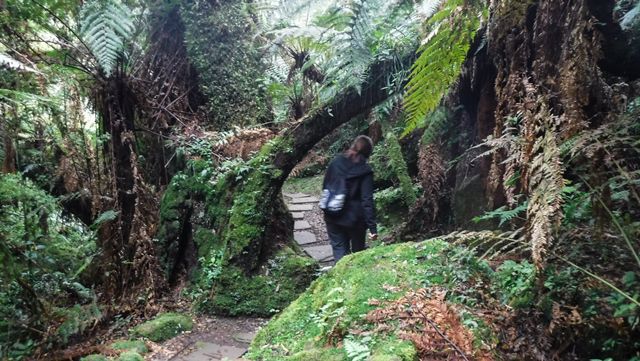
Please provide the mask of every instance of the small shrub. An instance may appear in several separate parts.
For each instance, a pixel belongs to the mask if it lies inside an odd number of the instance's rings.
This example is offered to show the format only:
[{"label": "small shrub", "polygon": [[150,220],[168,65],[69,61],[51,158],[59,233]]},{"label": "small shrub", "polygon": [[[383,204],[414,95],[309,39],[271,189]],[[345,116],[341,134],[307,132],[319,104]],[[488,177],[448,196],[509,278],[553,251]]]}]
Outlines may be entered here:
[{"label": "small shrub", "polygon": [[535,270],[534,265],[525,260],[520,262],[515,262],[507,259],[496,271],[494,281],[497,286],[497,290],[501,297],[502,301],[516,308],[525,308],[531,306],[534,301],[534,292]]}]

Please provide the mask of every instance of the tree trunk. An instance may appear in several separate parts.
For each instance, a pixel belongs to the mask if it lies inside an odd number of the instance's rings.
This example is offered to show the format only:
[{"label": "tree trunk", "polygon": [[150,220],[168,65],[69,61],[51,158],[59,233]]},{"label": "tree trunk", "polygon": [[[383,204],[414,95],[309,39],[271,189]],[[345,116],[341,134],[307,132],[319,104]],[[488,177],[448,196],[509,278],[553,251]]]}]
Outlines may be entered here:
[{"label": "tree trunk", "polygon": [[110,162],[112,178],[111,191],[113,204],[101,204],[101,211],[113,210],[119,213],[114,221],[103,224],[99,232],[99,244],[103,252],[103,256],[101,264],[105,278],[103,282],[106,297],[133,301],[143,291],[147,297],[153,297],[158,290],[156,258],[150,235],[154,231],[149,229],[155,223],[153,205],[150,199],[150,192],[145,186],[137,165],[137,156],[135,147],[134,122],[136,114],[136,98],[129,86],[128,79],[122,74],[118,74],[105,81],[99,92],[98,108],[101,118],[103,131],[110,135],[110,141],[105,145],[104,152],[106,157]]},{"label": "tree trunk", "polygon": [[4,158],[3,162],[2,173],[12,173],[16,172],[16,154],[12,138],[6,128],[5,130],[3,139],[4,143]]}]

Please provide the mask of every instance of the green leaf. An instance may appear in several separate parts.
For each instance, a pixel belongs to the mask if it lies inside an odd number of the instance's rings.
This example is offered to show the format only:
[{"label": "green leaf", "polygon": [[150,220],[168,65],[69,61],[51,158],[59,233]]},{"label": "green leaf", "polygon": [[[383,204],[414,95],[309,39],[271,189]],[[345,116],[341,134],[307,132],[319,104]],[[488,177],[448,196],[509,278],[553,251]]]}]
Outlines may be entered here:
[{"label": "green leaf", "polygon": [[98,216],[91,226],[94,230],[95,229],[101,225],[101,224],[115,220],[118,216],[119,214],[120,213],[113,210],[109,210],[105,212],[104,212]]}]

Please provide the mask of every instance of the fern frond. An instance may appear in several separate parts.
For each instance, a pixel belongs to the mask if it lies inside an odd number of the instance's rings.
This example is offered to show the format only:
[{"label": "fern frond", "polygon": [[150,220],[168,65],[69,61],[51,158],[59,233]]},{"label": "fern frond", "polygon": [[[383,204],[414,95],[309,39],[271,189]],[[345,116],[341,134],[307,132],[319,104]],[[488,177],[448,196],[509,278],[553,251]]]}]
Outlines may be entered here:
[{"label": "fern frond", "polygon": [[131,16],[131,10],[125,5],[118,0],[90,0],[83,5],[80,16],[81,18],[81,35],[84,41],[88,46],[104,72],[108,76],[112,73],[117,63],[118,59],[122,54],[125,44],[133,34],[134,30],[134,25]]},{"label": "fern frond", "polygon": [[501,207],[492,211],[487,212],[480,216],[475,217],[473,220],[475,223],[485,220],[499,219],[499,227],[515,218],[519,217],[522,213],[526,211],[527,207],[527,200],[525,202],[521,204],[514,208],[510,209],[506,206]]},{"label": "fern frond", "polygon": [[527,210],[528,229],[533,261],[538,269],[543,269],[546,251],[550,248],[554,233],[562,218],[563,191],[565,184],[564,169],[556,139],[557,135],[554,129],[546,128],[542,136],[535,141],[532,152],[534,156],[529,167],[528,194],[529,198]]},{"label": "fern frond", "polygon": [[412,68],[409,81],[406,86],[407,95],[404,106],[408,114],[407,123],[404,133],[406,135],[422,123],[425,116],[436,108],[445,94],[458,77],[468,51],[482,20],[486,15],[486,9],[484,5],[472,5],[463,0],[448,0],[441,9],[428,20],[426,25],[428,33],[419,50],[419,56]]},{"label": "fern frond", "polygon": [[321,89],[320,97],[323,103],[329,100],[331,95],[335,93],[334,87],[346,88],[351,87],[360,90],[360,87],[367,75],[366,70],[374,59],[374,56],[369,46],[371,42],[371,34],[373,27],[373,19],[371,15],[372,7],[367,0],[354,0],[347,8],[346,14],[348,17],[347,27],[343,33],[337,35],[332,45],[335,50],[335,56],[331,58],[326,66],[328,70],[327,75],[328,81],[325,87]]},{"label": "fern frond", "polygon": [[444,107],[438,107],[429,114],[425,119],[425,124],[420,125],[419,128],[425,127],[425,130],[421,139],[421,142],[423,146],[429,145],[437,139],[446,127],[448,123],[450,116],[446,108]]}]

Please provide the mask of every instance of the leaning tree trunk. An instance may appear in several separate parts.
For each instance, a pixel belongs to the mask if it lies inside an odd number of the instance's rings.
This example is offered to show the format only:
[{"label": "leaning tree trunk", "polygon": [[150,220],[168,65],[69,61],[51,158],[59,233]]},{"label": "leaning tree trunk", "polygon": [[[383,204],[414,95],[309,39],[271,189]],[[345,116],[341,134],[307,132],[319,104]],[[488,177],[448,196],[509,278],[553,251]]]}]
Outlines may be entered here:
[{"label": "leaning tree trunk", "polygon": [[291,229],[286,230],[280,229],[278,222],[273,222],[273,216],[278,214],[282,208],[281,187],[294,167],[303,159],[316,143],[339,126],[383,101],[389,95],[385,89],[389,63],[378,63],[371,67],[369,80],[360,93],[352,89],[339,96],[337,100],[315,113],[306,116],[283,131],[271,142],[263,147],[259,156],[251,161],[251,169],[243,181],[234,186],[232,199],[233,207],[240,202],[245,209],[249,206],[258,211],[252,218],[231,212],[229,219],[224,221],[227,225],[223,232],[231,241],[244,238],[235,236],[240,224],[256,226],[257,233],[246,239],[247,243],[243,250],[249,250],[249,255],[242,252],[243,256],[235,260],[248,272],[255,270],[277,244],[268,236],[274,234],[286,234],[286,240],[291,239]]}]

